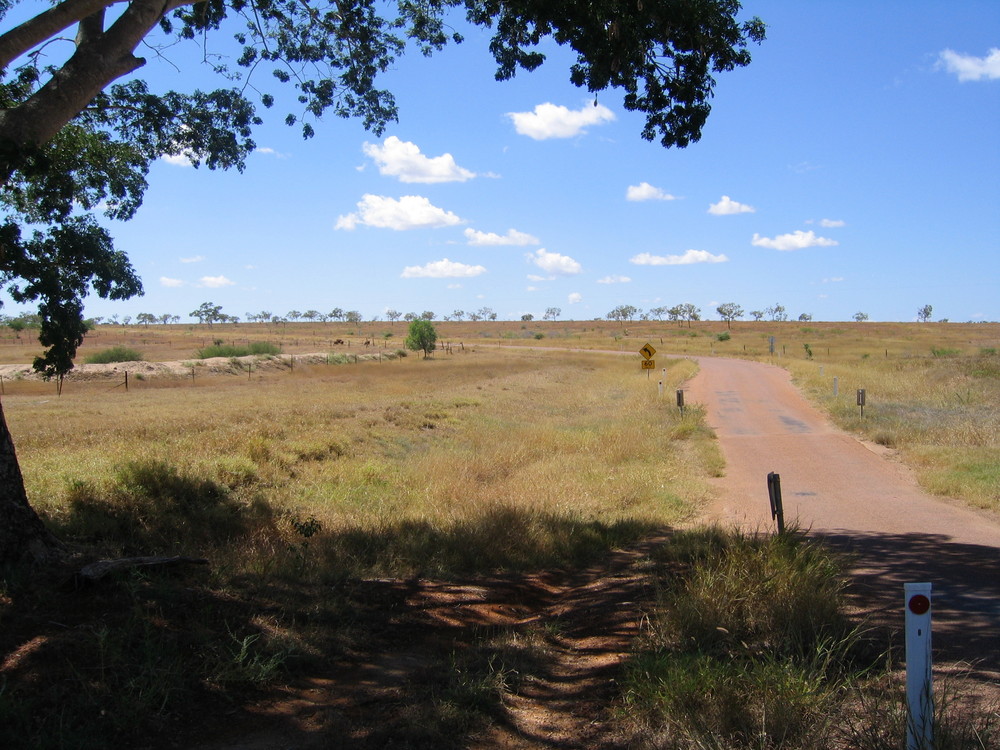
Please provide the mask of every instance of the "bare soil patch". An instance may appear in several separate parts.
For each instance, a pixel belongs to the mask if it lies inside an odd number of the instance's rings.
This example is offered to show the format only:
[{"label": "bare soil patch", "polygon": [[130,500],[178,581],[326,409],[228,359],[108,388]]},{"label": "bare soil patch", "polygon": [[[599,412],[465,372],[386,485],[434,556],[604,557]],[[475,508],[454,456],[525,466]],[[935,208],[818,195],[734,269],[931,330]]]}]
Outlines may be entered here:
[{"label": "bare soil patch", "polygon": [[[364,648],[277,689],[218,722],[198,727],[197,734],[211,738],[191,746],[206,750],[328,747],[334,739],[340,747],[597,748],[625,748],[628,743],[615,712],[618,673],[655,599],[649,553],[667,537],[664,533],[613,554],[586,569],[502,576],[461,581],[383,580],[354,583],[354,596],[379,603],[382,618]],[[446,713],[454,711],[447,685],[467,663],[489,659],[501,685],[502,702],[475,706],[489,716],[488,723],[451,722]]]}]

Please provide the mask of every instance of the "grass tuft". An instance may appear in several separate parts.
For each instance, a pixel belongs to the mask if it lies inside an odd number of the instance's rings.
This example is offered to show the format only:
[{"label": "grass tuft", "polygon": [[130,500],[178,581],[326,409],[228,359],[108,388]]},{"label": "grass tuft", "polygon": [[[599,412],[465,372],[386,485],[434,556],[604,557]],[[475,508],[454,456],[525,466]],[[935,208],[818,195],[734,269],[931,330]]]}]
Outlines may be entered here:
[{"label": "grass tuft", "polygon": [[134,349],[124,346],[115,346],[95,353],[85,358],[85,364],[105,364],[125,362],[142,361],[143,357],[142,353]]}]

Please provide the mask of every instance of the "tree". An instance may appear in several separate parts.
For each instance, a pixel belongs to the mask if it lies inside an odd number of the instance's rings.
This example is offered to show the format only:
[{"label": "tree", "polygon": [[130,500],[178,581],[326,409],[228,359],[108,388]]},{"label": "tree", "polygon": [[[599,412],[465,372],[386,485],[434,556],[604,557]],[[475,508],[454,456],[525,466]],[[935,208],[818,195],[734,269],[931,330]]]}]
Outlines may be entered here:
[{"label": "tree", "polygon": [[682,319],[688,323],[688,327],[691,328],[691,322],[700,320],[700,316],[701,310],[692,303],[683,303],[678,306]]},{"label": "tree", "polygon": [[727,322],[727,329],[731,329],[731,322],[736,319],[742,317],[744,314],[744,309],[736,303],[730,302],[728,303],[723,303],[717,307],[717,313],[721,316],[719,317]]},{"label": "tree", "polygon": [[224,317],[221,311],[221,306],[208,302],[204,302],[195,310],[189,313],[189,317],[197,318],[200,324],[207,324],[211,327],[216,322],[220,322]]},{"label": "tree", "polygon": [[344,321],[356,325],[361,323],[363,318],[360,311],[353,310],[344,313]]},{"label": "tree", "polygon": [[386,310],[386,317],[393,325],[403,314],[393,309]]},{"label": "tree", "polygon": [[136,322],[144,326],[147,326],[151,323],[155,323],[158,321],[158,317],[156,315],[149,313],[139,313],[136,317]]},{"label": "tree", "polygon": [[765,315],[765,311],[755,310],[749,313],[752,318],[757,322],[761,321]]},{"label": "tree", "polygon": [[[739,2],[714,0],[560,3],[537,0],[437,0],[376,5],[368,0],[344,0],[329,4],[267,0],[55,0],[39,4],[37,15],[0,31],[0,199],[5,214],[0,225],[0,282],[17,302],[38,302],[43,319],[40,338],[48,350],[34,364],[47,375],[68,371],[83,336],[82,300],[92,290],[104,298],[125,299],[141,293],[141,284],[126,256],[115,250],[109,232],[81,213],[103,207],[110,219],[128,220],[142,203],[149,166],[163,155],[182,155],[211,169],[242,169],[255,144],[251,134],[263,121],[257,110],[271,108],[276,100],[266,83],[292,88],[300,110],[285,117],[286,124],[300,126],[304,137],[314,136],[313,124],[326,112],[358,119],[377,136],[398,116],[392,93],[378,87],[378,76],[391,69],[410,43],[426,55],[462,38],[449,25],[454,8],[464,8],[469,24],[495,29],[490,45],[500,81],[537,68],[546,58],[537,46],[546,37],[577,52],[569,80],[592,93],[614,88],[624,92],[624,109],[644,114],[643,138],[682,148],[698,140],[709,113],[717,74],[750,64],[749,45],[764,40],[764,25],[758,18],[738,22]],[[154,92],[136,73],[147,61],[134,53],[144,44],[160,59],[174,43],[199,44],[228,27],[242,50],[231,69],[212,63],[225,86],[214,91]],[[0,527],[14,519],[15,497],[0,495]],[[0,562],[18,558],[28,547],[0,548]],[[17,462],[12,446],[0,446],[0,461]],[[21,225],[37,227],[30,239],[21,239]],[[17,4],[0,2],[0,20]],[[155,30],[164,38],[159,44],[146,38]]]},{"label": "tree", "polygon": [[496,321],[498,316],[496,312],[494,312],[492,308],[488,307],[484,307],[479,310],[479,315],[483,320],[492,321]]},{"label": "tree", "polygon": [[408,330],[408,334],[405,343],[406,347],[414,351],[423,351],[425,360],[436,347],[437,333],[432,323],[426,319],[416,319],[411,322]]},{"label": "tree", "polygon": [[869,316],[867,313],[859,311],[853,315],[853,319],[857,322],[864,322],[869,320]]},{"label": "tree", "polygon": [[434,312],[430,311],[423,311],[420,316],[421,319],[428,321],[432,321],[435,317]]},{"label": "tree", "polygon": [[560,317],[561,313],[561,309],[557,307],[548,307],[546,311],[543,316],[543,320],[550,321],[556,320]]},{"label": "tree", "polygon": [[616,307],[606,314],[607,319],[619,322],[622,326],[626,322],[631,322],[639,312],[638,308],[632,305],[624,304]]},{"label": "tree", "polygon": [[520,319],[524,322],[530,322],[534,320],[534,315],[529,313],[525,313],[527,314],[522,314]]},{"label": "tree", "polygon": [[803,313],[797,318],[801,322],[810,322],[812,319],[812,315],[808,313]]},{"label": "tree", "polygon": [[931,317],[933,309],[931,305],[927,304],[918,309],[917,316],[918,321],[923,322],[927,322]]},{"label": "tree", "polygon": [[768,307],[765,311],[772,321],[786,321],[788,317],[785,311],[785,307],[779,304],[777,304],[772,307]]}]

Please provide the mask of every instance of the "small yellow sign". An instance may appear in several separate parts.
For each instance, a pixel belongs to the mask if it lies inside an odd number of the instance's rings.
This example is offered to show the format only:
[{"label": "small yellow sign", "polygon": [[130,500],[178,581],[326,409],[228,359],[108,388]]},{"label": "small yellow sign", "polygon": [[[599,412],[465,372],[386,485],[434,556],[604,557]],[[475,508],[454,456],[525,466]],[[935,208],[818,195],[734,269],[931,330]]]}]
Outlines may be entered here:
[{"label": "small yellow sign", "polygon": [[646,370],[655,369],[655,360],[650,359],[646,359],[641,362],[641,369]]},{"label": "small yellow sign", "polygon": [[650,360],[655,355],[656,351],[654,347],[651,344],[647,343],[639,350],[639,352],[645,360]]}]

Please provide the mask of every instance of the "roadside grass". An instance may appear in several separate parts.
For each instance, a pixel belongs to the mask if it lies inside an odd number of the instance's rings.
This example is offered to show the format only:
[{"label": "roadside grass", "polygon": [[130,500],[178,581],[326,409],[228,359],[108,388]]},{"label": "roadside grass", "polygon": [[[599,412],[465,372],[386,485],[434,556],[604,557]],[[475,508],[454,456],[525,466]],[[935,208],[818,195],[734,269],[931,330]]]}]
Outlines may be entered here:
[{"label": "roadside grass", "polygon": [[[185,555],[209,558],[210,566],[121,574],[94,587],[67,586],[64,580],[41,582],[5,570],[0,591],[0,745],[7,747],[125,747],[231,704],[239,705],[255,689],[369,645],[381,630],[398,586],[415,576],[447,578],[576,566],[692,515],[695,503],[708,495],[702,459],[712,455],[710,430],[677,413],[633,364],[607,356],[526,352],[365,363],[360,367],[310,368],[249,379],[220,376],[126,391],[84,381],[58,400],[32,393],[4,398],[31,501],[55,533],[82,556]],[[490,719],[513,676],[491,653],[499,648],[510,662],[516,648],[482,645],[430,670],[428,699],[414,708],[428,737],[446,738],[445,747]],[[677,385],[694,370],[690,361],[669,364],[667,382]]]},{"label": "roadside grass", "polygon": [[[957,497],[977,507],[1000,512],[1000,420],[1000,356],[989,350],[968,354],[932,355],[895,359],[875,359],[817,364],[798,362],[788,363],[797,383],[844,428],[857,433],[874,442],[898,450],[906,462],[915,469],[920,483],[931,492]],[[864,388],[867,393],[863,418],[856,402],[856,390]],[[832,378],[837,377],[839,395],[833,395]]]},{"label": "roadside grass", "polygon": [[[631,727],[631,746],[677,750],[750,750],[754,748],[884,750],[903,746],[906,734],[905,689],[894,673],[892,653],[846,616],[843,594],[844,576],[841,561],[829,550],[795,530],[778,535],[760,535],[712,527],[676,533],[658,552],[661,596],[644,638],[627,667],[623,688],[622,722]],[[987,749],[1000,740],[1000,706],[963,705],[963,696],[945,683],[936,692],[935,749]]]}]

